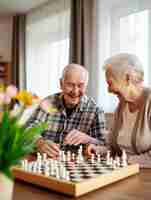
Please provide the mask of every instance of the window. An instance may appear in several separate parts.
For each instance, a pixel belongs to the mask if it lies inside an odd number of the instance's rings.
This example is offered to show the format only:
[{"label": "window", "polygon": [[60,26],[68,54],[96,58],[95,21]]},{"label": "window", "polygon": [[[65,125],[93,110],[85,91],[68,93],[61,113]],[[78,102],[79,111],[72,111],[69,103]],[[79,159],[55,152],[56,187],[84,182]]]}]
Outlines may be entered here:
[{"label": "window", "polygon": [[[122,3],[118,0],[96,0],[97,4],[96,14],[97,18],[97,29],[98,43],[97,47],[99,64],[98,66],[102,66],[105,59],[115,54],[124,52],[136,54],[140,59],[144,67],[145,77],[145,82],[146,86],[151,84],[151,77],[149,76],[151,69],[149,68],[151,60],[149,55],[151,54],[151,35],[149,34],[151,29],[150,26],[151,14],[150,10],[151,10],[151,1],[144,1],[136,0],[132,1],[128,0],[123,0]],[[98,93],[99,98],[99,102],[103,107],[106,112],[113,112],[117,106],[118,100],[114,95],[108,93],[103,69],[98,69],[101,76],[99,80],[100,84],[100,93]]]},{"label": "window", "polygon": [[26,47],[27,51],[26,55],[27,71],[27,89],[40,96],[43,97],[47,96],[51,94],[59,91],[59,79],[61,75],[62,70],[67,63],[68,65],[69,53],[69,40],[70,18],[70,0],[61,1],[56,0],[40,8],[29,13],[27,17],[27,25],[26,32],[27,36]]},{"label": "window", "polygon": [[148,82],[148,38],[148,20],[149,14],[148,10],[144,10],[144,11],[139,12],[123,17],[120,18],[120,51],[123,52],[127,52],[135,54],[139,57],[143,64],[145,73],[145,82],[147,86]]}]

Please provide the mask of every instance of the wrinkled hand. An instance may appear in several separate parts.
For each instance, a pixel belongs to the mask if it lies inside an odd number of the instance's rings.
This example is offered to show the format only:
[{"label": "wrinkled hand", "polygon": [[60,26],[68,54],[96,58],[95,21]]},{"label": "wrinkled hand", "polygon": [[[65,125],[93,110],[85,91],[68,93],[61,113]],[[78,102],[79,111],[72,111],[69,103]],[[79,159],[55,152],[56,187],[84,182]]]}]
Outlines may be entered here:
[{"label": "wrinkled hand", "polygon": [[128,159],[128,163],[133,164],[138,163],[141,168],[151,168],[151,161],[150,157],[149,157],[146,155],[132,155],[134,156],[130,156]]},{"label": "wrinkled hand", "polygon": [[97,146],[93,144],[89,144],[87,147],[85,152],[87,156],[88,155],[89,156],[93,154],[98,154],[105,155],[107,151],[107,147],[103,146]]},{"label": "wrinkled hand", "polygon": [[98,150],[99,146],[98,148],[97,146],[93,144],[89,144],[86,149],[85,153],[87,154],[85,155],[91,156],[89,155],[100,153],[99,151],[98,153],[99,149]]},{"label": "wrinkled hand", "polygon": [[39,152],[41,153],[45,153],[50,157],[56,159],[59,155],[59,149],[60,151],[59,146],[59,145],[49,140],[44,140],[40,138],[37,142],[37,147]]},{"label": "wrinkled hand", "polygon": [[75,129],[74,129],[70,131],[65,138],[64,143],[67,144],[71,144],[69,145],[73,144],[76,145],[81,144],[85,144],[89,143],[89,142],[91,139],[92,138],[88,135],[82,132]]}]

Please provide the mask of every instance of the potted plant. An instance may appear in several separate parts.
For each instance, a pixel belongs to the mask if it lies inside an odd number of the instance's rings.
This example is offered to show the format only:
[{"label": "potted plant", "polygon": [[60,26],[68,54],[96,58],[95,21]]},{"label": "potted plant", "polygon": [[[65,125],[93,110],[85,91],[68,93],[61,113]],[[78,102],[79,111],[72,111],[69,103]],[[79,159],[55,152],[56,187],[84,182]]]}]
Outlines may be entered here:
[{"label": "potted plant", "polygon": [[[34,126],[30,128],[26,127],[23,118],[23,114],[26,109],[34,104],[35,104],[35,98],[32,94],[25,91],[18,91],[16,87],[12,85],[5,88],[0,86],[0,200],[7,200],[11,199],[12,195],[13,185],[13,178],[11,170],[12,166],[16,165],[20,160],[22,158],[33,151],[36,141],[37,137],[39,137],[40,133],[46,128],[46,124],[42,123]],[[37,99],[36,102],[37,104]]]}]

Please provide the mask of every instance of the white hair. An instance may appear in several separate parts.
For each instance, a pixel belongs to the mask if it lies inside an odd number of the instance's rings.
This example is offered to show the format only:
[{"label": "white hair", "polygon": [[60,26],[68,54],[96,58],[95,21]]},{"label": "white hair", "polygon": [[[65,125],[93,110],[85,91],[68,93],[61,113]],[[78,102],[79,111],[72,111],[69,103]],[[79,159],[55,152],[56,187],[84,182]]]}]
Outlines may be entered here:
[{"label": "white hair", "polygon": [[85,78],[85,82],[87,85],[89,77],[89,73],[87,69],[85,68],[84,67],[84,66],[78,64],[72,63],[66,66],[65,67],[62,73],[61,80],[64,80],[66,76],[70,71],[77,70],[77,69],[81,71],[81,73],[84,73]]},{"label": "white hair", "polygon": [[104,68],[106,71],[109,67],[111,69],[112,73],[115,78],[122,78],[124,74],[128,73],[132,78],[134,82],[140,82],[144,80],[144,74],[143,67],[141,62],[136,55],[125,53],[122,53],[115,55],[107,59],[104,63]]}]

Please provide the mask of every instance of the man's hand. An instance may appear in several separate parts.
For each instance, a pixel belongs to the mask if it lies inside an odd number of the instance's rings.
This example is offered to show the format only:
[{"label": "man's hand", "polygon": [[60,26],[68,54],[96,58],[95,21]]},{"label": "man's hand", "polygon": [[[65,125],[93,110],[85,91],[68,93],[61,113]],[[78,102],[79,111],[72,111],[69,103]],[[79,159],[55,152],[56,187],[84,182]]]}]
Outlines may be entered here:
[{"label": "man's hand", "polygon": [[93,144],[89,144],[86,149],[85,152],[86,155],[91,156],[91,154],[98,154],[105,155],[107,151],[107,147],[103,146],[98,146]]},{"label": "man's hand", "polygon": [[90,156],[92,154],[99,154],[100,152],[100,151],[99,147],[93,144],[91,144],[87,146],[86,151],[85,150],[86,155]]},{"label": "man's hand", "polygon": [[91,138],[90,136],[82,132],[75,129],[74,129],[70,131],[65,138],[64,143],[66,144],[70,144],[70,145],[74,144],[75,145],[82,144],[86,144],[90,142]]},{"label": "man's hand", "polygon": [[59,145],[49,140],[43,140],[41,137],[37,142],[37,147],[39,152],[41,153],[45,153],[50,157],[56,159],[59,155],[59,149],[60,151],[59,146]]}]

